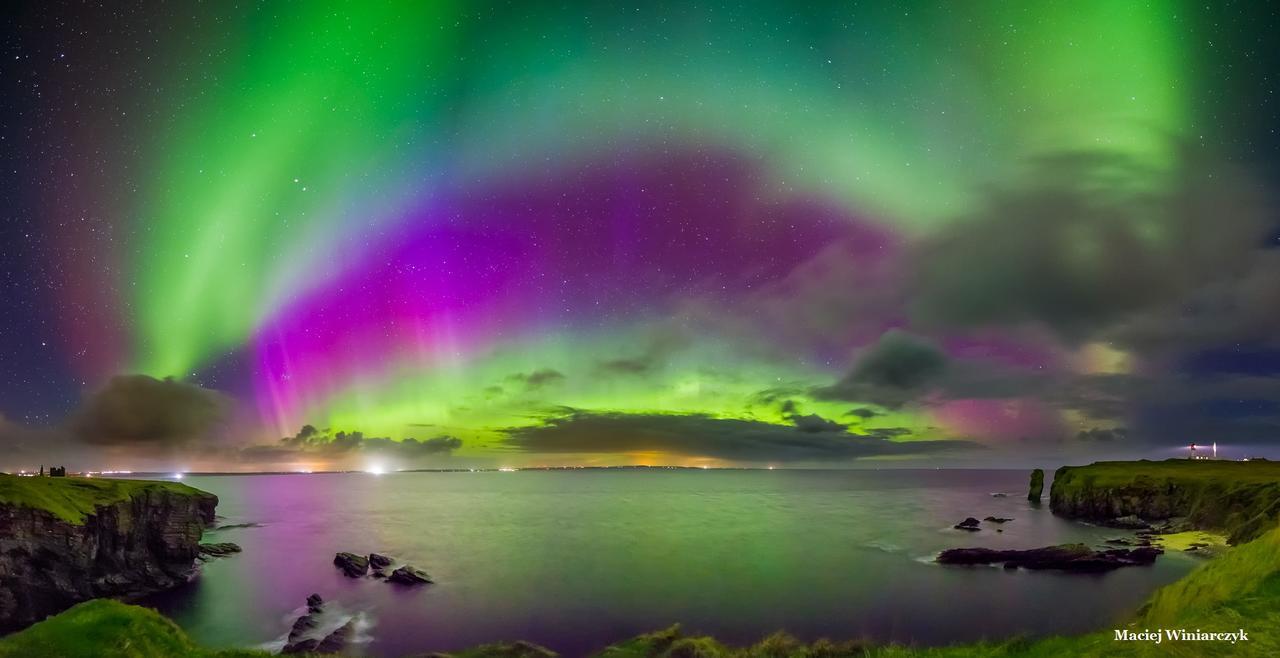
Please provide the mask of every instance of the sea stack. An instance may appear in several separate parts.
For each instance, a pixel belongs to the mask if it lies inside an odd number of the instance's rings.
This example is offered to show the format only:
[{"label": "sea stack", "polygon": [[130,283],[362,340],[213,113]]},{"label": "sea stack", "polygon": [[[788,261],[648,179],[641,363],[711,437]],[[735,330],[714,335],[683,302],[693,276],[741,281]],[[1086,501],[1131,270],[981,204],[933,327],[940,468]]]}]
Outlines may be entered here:
[{"label": "sea stack", "polygon": [[1044,480],[1044,470],[1037,468],[1032,471],[1030,479],[1030,486],[1028,496],[1029,501],[1037,504],[1041,502]]}]

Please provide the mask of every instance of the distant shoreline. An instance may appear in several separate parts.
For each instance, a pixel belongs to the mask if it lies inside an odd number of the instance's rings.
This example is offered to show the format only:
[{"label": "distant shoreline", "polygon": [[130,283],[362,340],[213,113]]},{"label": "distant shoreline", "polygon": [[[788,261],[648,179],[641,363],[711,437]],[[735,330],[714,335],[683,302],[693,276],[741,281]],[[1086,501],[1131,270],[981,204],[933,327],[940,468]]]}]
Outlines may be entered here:
[{"label": "distant shoreline", "polygon": [[[183,477],[289,475],[314,475],[359,474],[382,476],[409,473],[492,473],[590,471],[739,471],[836,472],[907,471],[965,471],[986,472],[997,471],[1024,472],[1028,469],[1017,467],[862,467],[844,468],[738,467],[657,466],[568,466],[501,468],[455,468],[390,470],[378,474],[358,469],[344,470],[290,471],[216,471],[210,472],[184,471],[179,474]],[[154,477],[173,479],[177,473],[170,471],[132,471],[107,473],[90,472],[91,477],[131,479]],[[84,477],[85,473],[69,473],[68,477]]]}]

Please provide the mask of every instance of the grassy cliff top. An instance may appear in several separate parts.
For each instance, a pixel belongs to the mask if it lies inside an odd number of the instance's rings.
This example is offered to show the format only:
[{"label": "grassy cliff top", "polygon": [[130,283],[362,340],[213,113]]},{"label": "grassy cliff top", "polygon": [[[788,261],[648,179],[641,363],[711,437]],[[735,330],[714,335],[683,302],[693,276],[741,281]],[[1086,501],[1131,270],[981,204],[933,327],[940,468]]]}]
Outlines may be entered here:
[{"label": "grassy cliff top", "polygon": [[0,475],[0,505],[11,505],[48,511],[58,518],[73,524],[82,524],[88,514],[92,513],[97,506],[107,505],[129,499],[140,493],[151,491],[167,491],[184,495],[202,495],[200,490],[175,482],[69,477],[26,477],[10,475]]},{"label": "grassy cliff top", "polygon": [[1248,461],[1170,459],[1162,461],[1121,461],[1099,462],[1084,466],[1069,466],[1060,468],[1057,472],[1057,479],[1067,474],[1071,479],[1080,478],[1087,479],[1096,486],[1122,486],[1140,478],[1182,481],[1186,482],[1205,481],[1221,481],[1235,484],[1280,482],[1280,462],[1266,461]]}]

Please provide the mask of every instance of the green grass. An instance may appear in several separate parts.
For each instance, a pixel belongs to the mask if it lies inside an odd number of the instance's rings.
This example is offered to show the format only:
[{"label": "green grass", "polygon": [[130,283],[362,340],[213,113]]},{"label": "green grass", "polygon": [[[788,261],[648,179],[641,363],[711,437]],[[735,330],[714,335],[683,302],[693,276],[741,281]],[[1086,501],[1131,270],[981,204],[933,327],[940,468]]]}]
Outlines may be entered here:
[{"label": "green grass", "polygon": [[79,525],[98,507],[126,500],[148,491],[166,491],[186,495],[201,495],[200,490],[175,482],[69,477],[25,477],[10,475],[0,475],[0,506],[6,505],[30,508],[47,511],[62,520]]},{"label": "green grass", "polygon": [[1095,486],[1116,487],[1127,485],[1144,478],[1166,480],[1178,482],[1196,482],[1210,480],[1219,482],[1250,483],[1271,483],[1280,482],[1280,461],[1248,461],[1170,459],[1161,461],[1150,460],[1098,462],[1085,466],[1064,467],[1059,473],[1067,472],[1090,478]]},{"label": "green grass", "polygon": [[1224,531],[1233,545],[1250,541],[1280,522],[1280,462],[1260,461],[1245,462],[1172,459],[1163,461],[1099,462],[1085,466],[1063,467],[1056,472],[1050,495],[1053,511],[1070,515],[1085,511],[1087,516],[1095,516],[1104,509],[1116,516],[1133,514],[1146,518],[1186,517],[1198,529]]}]

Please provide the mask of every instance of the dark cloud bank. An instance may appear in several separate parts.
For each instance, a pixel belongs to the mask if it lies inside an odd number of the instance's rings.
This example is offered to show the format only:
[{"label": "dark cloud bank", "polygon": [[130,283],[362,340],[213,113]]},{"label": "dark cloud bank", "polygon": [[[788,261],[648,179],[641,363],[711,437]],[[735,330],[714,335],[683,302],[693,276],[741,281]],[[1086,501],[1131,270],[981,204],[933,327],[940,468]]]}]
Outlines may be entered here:
[{"label": "dark cloud bank", "polygon": [[930,441],[892,442],[881,436],[851,434],[841,425],[814,415],[792,417],[794,425],[788,426],[749,420],[716,418],[701,414],[635,414],[566,410],[560,414],[545,418],[541,425],[505,429],[511,443],[523,450],[535,453],[592,453],[661,452],[692,457],[708,457],[741,463],[846,461],[866,457],[929,454],[974,447],[963,441]]}]

